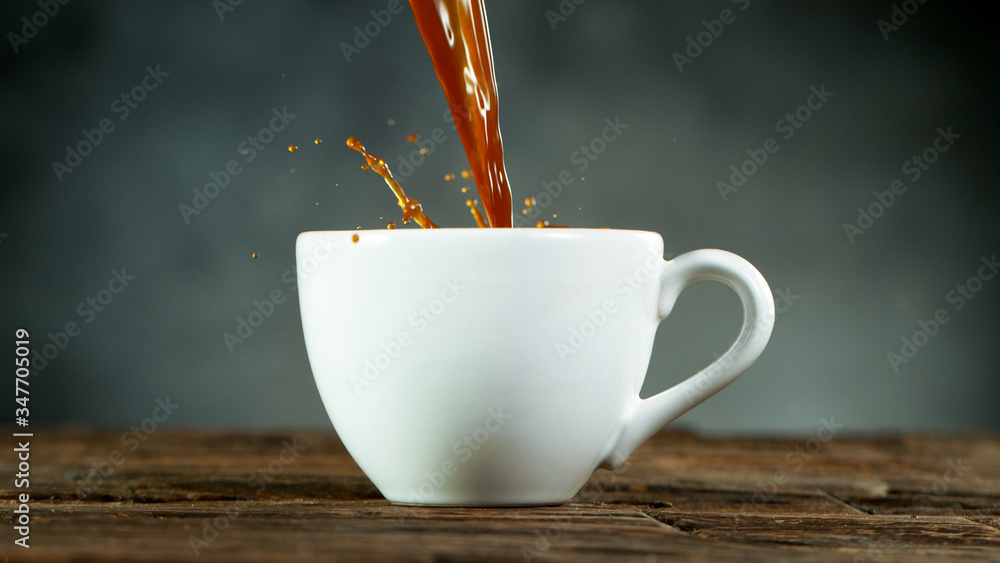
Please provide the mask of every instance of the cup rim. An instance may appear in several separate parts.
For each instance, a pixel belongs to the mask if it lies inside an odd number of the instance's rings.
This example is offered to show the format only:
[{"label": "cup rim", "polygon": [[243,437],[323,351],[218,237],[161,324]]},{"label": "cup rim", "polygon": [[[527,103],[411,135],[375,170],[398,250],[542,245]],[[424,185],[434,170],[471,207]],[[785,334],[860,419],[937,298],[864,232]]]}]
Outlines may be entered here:
[{"label": "cup rim", "polygon": [[627,229],[593,228],[494,228],[461,227],[457,228],[417,229],[371,229],[308,231],[302,232],[296,237],[295,245],[298,249],[322,239],[329,241],[343,237],[347,239],[374,240],[383,243],[390,243],[395,240],[402,244],[404,240],[424,240],[428,242],[451,244],[479,241],[509,241],[512,245],[518,242],[536,241],[540,243],[547,241],[575,242],[581,244],[595,244],[616,241],[622,243],[626,241],[641,241],[645,244],[664,245],[664,238],[658,232]]},{"label": "cup rim", "polygon": [[323,235],[332,234],[336,235],[351,234],[357,234],[390,233],[394,236],[411,236],[415,233],[428,233],[416,236],[448,236],[444,233],[480,233],[485,234],[495,232],[518,236],[547,236],[571,233],[576,235],[609,234],[622,235],[627,234],[650,235],[661,236],[658,232],[638,229],[619,229],[603,227],[550,227],[546,228],[528,227],[497,228],[461,227],[447,227],[430,229],[418,228],[392,229],[383,228],[373,229],[331,230],[313,230],[300,232],[298,237]]}]

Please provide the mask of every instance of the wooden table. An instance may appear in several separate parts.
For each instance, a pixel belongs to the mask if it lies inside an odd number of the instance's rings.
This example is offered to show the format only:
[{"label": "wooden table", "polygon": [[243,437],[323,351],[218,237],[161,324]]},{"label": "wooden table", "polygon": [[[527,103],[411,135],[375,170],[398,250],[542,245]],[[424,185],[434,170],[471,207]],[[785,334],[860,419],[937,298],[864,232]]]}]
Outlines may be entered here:
[{"label": "wooden table", "polygon": [[30,550],[15,546],[14,514],[16,460],[8,447],[0,465],[3,523],[0,527],[0,556],[13,561],[281,561],[285,560],[430,561],[485,560],[532,561],[664,561],[678,557],[706,561],[732,560],[907,561],[936,557],[942,560],[1000,561],[1000,436],[924,437],[842,437],[832,427],[798,439],[734,439],[702,437],[675,431],[654,436],[619,472],[598,471],[571,505],[538,508],[476,509],[408,507],[389,505],[361,472],[332,432],[279,434],[157,431],[143,441],[122,439],[122,434],[81,430],[39,430],[30,441]]}]

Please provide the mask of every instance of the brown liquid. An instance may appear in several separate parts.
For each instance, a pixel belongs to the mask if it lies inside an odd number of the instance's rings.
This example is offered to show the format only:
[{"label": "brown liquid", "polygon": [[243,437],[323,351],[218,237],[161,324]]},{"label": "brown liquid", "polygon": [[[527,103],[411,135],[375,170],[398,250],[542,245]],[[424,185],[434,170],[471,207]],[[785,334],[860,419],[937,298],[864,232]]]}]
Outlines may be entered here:
[{"label": "brown liquid", "polygon": [[489,224],[493,227],[512,227],[512,211],[511,194],[504,165],[503,150],[498,117],[498,100],[495,82],[489,34],[483,0],[409,0],[419,30],[429,52],[438,77],[444,91],[467,156]]},{"label": "brown liquid", "polygon": [[477,205],[477,201],[471,198],[466,201],[466,205],[469,207],[472,214],[479,228],[488,228],[489,226],[484,220],[483,214],[482,214]]},{"label": "brown liquid", "polygon": [[[498,104],[488,27],[483,0],[409,0],[421,35],[429,52],[472,169],[460,171],[463,179],[474,178],[485,212],[485,220],[476,200],[469,198],[466,203],[479,227],[512,227],[512,198],[506,175],[498,116]],[[395,194],[404,213],[403,223],[408,224],[411,218],[426,229],[437,227],[423,211],[419,202],[407,196],[382,159],[368,152],[355,136],[346,141],[349,147],[365,155],[367,164],[362,166],[363,170],[371,170],[381,175]],[[416,143],[420,136],[412,133],[407,136],[407,142]],[[534,198],[527,198],[524,203],[528,209],[535,205]],[[535,225],[540,228],[550,227],[547,221],[541,220]],[[443,178],[447,181],[456,180],[455,174],[449,173]],[[463,185],[461,192],[466,193],[469,188]],[[388,125],[394,125],[395,120],[389,118]],[[394,223],[389,223],[388,229],[396,228]],[[420,153],[425,155],[426,149],[421,148]]]},{"label": "brown liquid", "polygon": [[399,204],[403,211],[403,223],[408,224],[412,218],[423,228],[438,228],[423,211],[420,203],[406,194],[399,183],[395,179],[386,164],[380,157],[366,151],[365,147],[356,137],[352,136],[347,141],[347,146],[363,154],[367,162],[366,166],[383,177],[396,196]]}]

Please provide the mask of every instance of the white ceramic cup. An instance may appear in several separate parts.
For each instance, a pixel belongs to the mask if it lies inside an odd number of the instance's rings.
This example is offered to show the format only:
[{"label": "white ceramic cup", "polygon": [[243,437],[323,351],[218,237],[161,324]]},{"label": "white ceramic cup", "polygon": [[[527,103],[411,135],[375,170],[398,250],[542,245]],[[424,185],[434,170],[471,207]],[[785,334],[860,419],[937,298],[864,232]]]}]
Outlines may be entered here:
[{"label": "white ceramic cup", "polygon": [[[741,257],[719,250],[696,250],[665,262],[661,236],[652,232],[579,229],[451,229],[303,232],[296,243],[298,284],[305,343],[317,386],[335,429],[355,461],[387,499],[396,503],[470,506],[559,504],[571,500],[597,467],[617,468],[638,446],[669,423],[742,375],[763,351],[774,325],[773,297],[762,275]],[[651,354],[655,331],[685,287],[701,280],[721,281],[735,290],[744,306],[744,324],[729,351],[694,376],[646,400],[639,397]]]}]

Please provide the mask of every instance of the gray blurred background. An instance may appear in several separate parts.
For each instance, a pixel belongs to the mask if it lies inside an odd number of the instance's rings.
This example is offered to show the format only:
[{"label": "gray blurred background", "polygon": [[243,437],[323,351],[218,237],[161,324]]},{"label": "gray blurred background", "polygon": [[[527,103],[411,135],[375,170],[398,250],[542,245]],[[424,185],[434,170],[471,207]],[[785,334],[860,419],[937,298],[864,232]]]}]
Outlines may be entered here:
[{"label": "gray blurred background", "polygon": [[[662,233],[668,255],[711,246],[732,251],[754,263],[770,282],[780,311],[769,348],[747,375],[675,424],[710,433],[810,432],[831,416],[849,432],[969,431],[1000,428],[999,279],[969,281],[998,250],[996,23],[976,6],[942,2],[769,3],[757,1],[571,3],[551,1],[494,1],[488,5],[509,177],[517,202],[569,169],[575,181],[543,211],[555,224],[649,230]],[[29,328],[33,348],[52,357],[31,381],[31,423],[72,423],[126,428],[150,416],[160,398],[180,405],[166,424],[178,427],[329,427],[305,354],[293,277],[295,236],[303,230],[382,228],[400,215],[391,193],[343,143],[352,134],[393,165],[416,149],[405,137],[442,128],[446,137],[404,183],[441,226],[473,226],[457,183],[442,178],[467,166],[459,139],[444,116],[447,106],[407,4],[385,25],[370,22],[391,3],[326,1],[222,2],[69,2],[50,17],[38,1],[6,1],[0,7],[1,137],[0,306],[7,359],[13,356],[15,327]],[[693,373],[725,349],[738,330],[741,311],[735,294],[719,284],[698,284],[687,291],[660,330],[644,392],[647,396]],[[276,289],[287,298],[246,341],[228,346],[223,337]],[[718,186],[771,136],[780,147],[741,187],[722,198]],[[195,216],[178,210],[234,159],[241,172]],[[606,117],[629,125],[582,173],[573,153],[602,133]],[[907,189],[860,235],[844,232],[896,179]],[[239,146],[285,108],[294,116],[249,163]],[[902,166],[949,128],[959,135],[916,180]],[[949,316],[904,364],[889,361],[940,308]],[[677,57],[728,8],[735,19],[678,70]],[[52,169],[107,119],[100,143],[69,172]],[[797,110],[808,117],[788,140],[778,121]],[[820,107],[804,111],[812,87],[832,92]],[[366,43],[354,37],[367,26],[378,33]],[[959,284],[979,290],[959,300]],[[135,277],[120,287],[115,274]]]}]

